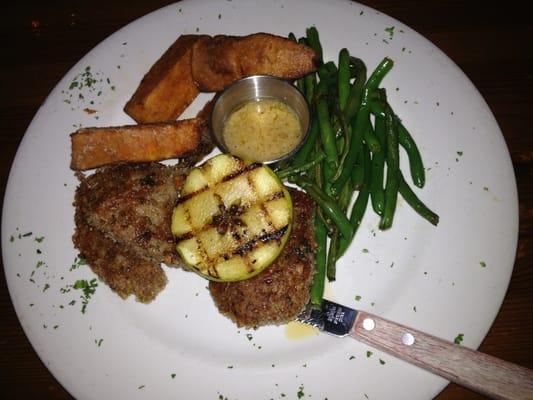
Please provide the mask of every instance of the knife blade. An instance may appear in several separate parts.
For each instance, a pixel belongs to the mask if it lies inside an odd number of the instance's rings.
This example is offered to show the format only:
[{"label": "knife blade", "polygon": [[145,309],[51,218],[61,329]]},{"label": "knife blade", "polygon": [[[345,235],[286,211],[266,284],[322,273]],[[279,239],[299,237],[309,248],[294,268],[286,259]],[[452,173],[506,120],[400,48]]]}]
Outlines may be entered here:
[{"label": "knife blade", "polygon": [[319,330],[337,337],[351,337],[403,360],[429,371],[455,383],[496,399],[521,400],[533,400],[533,371],[523,367],[465,347],[364,311],[358,310],[324,299],[320,309],[310,305],[295,319],[301,322],[317,327]]}]

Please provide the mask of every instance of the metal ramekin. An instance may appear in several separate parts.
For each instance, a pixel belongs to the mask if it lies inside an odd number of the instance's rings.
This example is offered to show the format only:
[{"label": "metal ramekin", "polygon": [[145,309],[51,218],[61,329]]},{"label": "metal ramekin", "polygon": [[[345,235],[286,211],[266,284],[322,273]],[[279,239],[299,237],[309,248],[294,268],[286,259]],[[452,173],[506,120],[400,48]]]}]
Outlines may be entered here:
[{"label": "metal ramekin", "polygon": [[248,101],[260,99],[274,99],[282,101],[292,108],[298,116],[303,134],[300,143],[288,153],[276,159],[263,161],[268,164],[288,159],[297,152],[308,136],[311,118],[309,105],[304,96],[296,87],[287,81],[274,77],[262,75],[255,75],[238,80],[217,95],[211,112],[210,121],[210,128],[214,141],[223,153],[229,153],[222,136],[224,124],[228,116],[237,108]]}]

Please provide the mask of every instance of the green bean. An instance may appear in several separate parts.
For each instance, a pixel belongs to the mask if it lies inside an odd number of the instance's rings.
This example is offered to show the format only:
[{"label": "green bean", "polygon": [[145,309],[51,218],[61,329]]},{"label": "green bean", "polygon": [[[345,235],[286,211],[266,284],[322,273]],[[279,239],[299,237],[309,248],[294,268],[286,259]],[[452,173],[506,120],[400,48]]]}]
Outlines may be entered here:
[{"label": "green bean", "polygon": [[[315,183],[318,188],[323,188],[324,184],[323,173],[323,169],[324,163],[316,163],[314,170],[314,174],[309,175],[313,175]],[[315,211],[317,211],[316,215],[320,218],[327,230],[328,234],[334,232],[335,228],[333,224],[324,214],[320,207]],[[318,153],[322,151],[321,143],[318,139],[315,144],[315,153]],[[299,183],[294,180],[294,183]]]},{"label": "green bean", "polygon": [[351,184],[354,190],[360,190],[363,184],[364,180],[364,170],[365,172],[364,166],[362,163],[362,152],[361,150],[358,154],[357,158],[358,162],[353,166],[353,169],[350,177],[351,181]]},{"label": "green bean", "polygon": [[[384,118],[385,116],[385,109],[386,103],[379,100],[375,98],[372,98],[369,102],[370,112],[377,118]],[[375,93],[377,92],[372,92]]]},{"label": "green bean", "polygon": [[[318,137],[319,133],[319,129],[318,122],[316,118],[311,118],[309,133],[307,138],[301,148],[297,152],[294,156],[292,160],[292,164],[301,164],[307,160],[309,156],[312,152]],[[312,105],[312,99],[316,86],[316,78],[314,73],[308,75],[304,78],[305,84],[306,97],[310,105]],[[309,95],[311,99],[308,98]]]},{"label": "green bean", "polygon": [[400,170],[399,177],[399,192],[406,202],[421,216],[434,225],[437,226],[439,222],[439,216],[428,208],[416,195],[408,185]]},{"label": "green bean", "polygon": [[329,110],[327,101],[322,98],[317,100],[316,109],[319,126],[320,135],[322,142],[323,149],[326,155],[326,161],[334,168],[337,166],[338,162],[337,152],[335,140],[335,135],[331,123]]},{"label": "green bean", "polygon": [[[323,180],[322,182],[323,176],[322,167],[322,163],[319,163],[315,165],[314,172],[314,181],[318,187],[322,188],[323,184]],[[315,143],[314,153],[317,153],[322,152],[322,148],[321,144],[319,140],[316,140]]]},{"label": "green bean", "polygon": [[394,115],[389,106],[385,111],[386,152],[387,169],[387,173],[385,189],[385,205],[379,226],[382,230],[391,228],[396,208],[399,183],[399,149],[397,123],[394,118]]},{"label": "green bean", "polygon": [[336,229],[334,222],[325,215],[323,209],[319,207],[317,211],[317,214],[326,228],[328,236],[332,236]]},{"label": "green bean", "polygon": [[337,196],[339,194],[332,187],[332,178],[335,171],[333,166],[325,160],[322,164],[323,164],[322,170],[323,172],[323,179],[322,188],[325,193],[332,198]]},{"label": "green bean", "polygon": [[296,80],[296,86],[300,92],[304,95],[305,95],[305,82],[304,78],[300,78]]},{"label": "green bean", "polygon": [[[383,213],[385,203],[383,185],[384,168],[385,158],[385,152],[381,152],[372,154],[371,168],[370,196],[373,209],[378,215],[382,215]],[[376,116],[375,123],[375,134],[383,145],[385,142],[385,128],[384,119]]]},{"label": "green bean", "polygon": [[303,178],[300,178],[296,180],[322,209],[327,216],[332,220],[339,231],[344,237],[349,239],[352,234],[352,228],[348,219],[342,210],[336,202],[313,183]]},{"label": "green bean", "polygon": [[364,140],[373,153],[383,152],[381,144],[379,140],[375,134],[370,122],[369,116],[367,116],[368,120],[368,122],[363,133]]},{"label": "green bean", "polygon": [[335,110],[335,115],[342,134],[337,141],[337,147],[340,154],[339,160],[339,164],[335,172],[332,177],[333,181],[337,180],[340,176],[344,168],[349,152],[351,148],[351,135],[352,133],[350,129],[347,125],[343,114],[338,107]]},{"label": "green bean", "polygon": [[366,67],[363,61],[357,58],[350,57],[350,61],[354,66],[356,73],[355,81],[352,83],[346,107],[344,111],[345,113],[346,119],[349,123],[355,116],[359,108],[361,101],[361,99],[366,80]]},{"label": "green bean", "polygon": [[344,212],[346,213],[352,197],[353,195],[353,187],[351,183],[351,181],[350,181],[345,184],[345,185],[339,197],[338,201],[339,205]]},{"label": "green bean", "polygon": [[315,51],[316,55],[315,59],[318,65],[323,64],[323,52],[322,47],[320,41],[319,34],[315,26],[307,28],[306,35],[308,42],[309,46]]},{"label": "green bean", "polygon": [[325,157],[325,153],[321,152],[311,160],[303,164],[294,164],[290,167],[277,171],[276,173],[281,180],[291,175],[296,175],[308,170],[315,166],[316,164],[321,162]]},{"label": "green bean", "polygon": [[327,255],[326,270],[326,274],[328,281],[335,281],[336,277],[336,262],[338,258],[337,253],[338,253],[340,236],[338,230],[335,230],[332,236],[330,241],[329,250]]},{"label": "green bean", "polygon": [[350,179],[350,174],[362,144],[364,134],[370,124],[370,118],[369,120],[370,111],[368,107],[368,90],[364,89],[363,95],[352,130],[352,138],[349,151],[347,156],[342,170],[337,179],[333,184],[332,189],[333,193],[339,193],[348,179]]},{"label": "green bean", "polygon": [[399,142],[401,146],[405,149],[409,160],[410,172],[413,182],[417,187],[422,188],[425,184],[425,170],[421,156],[416,143],[408,131],[398,119],[398,130]]},{"label": "green bean", "polygon": [[302,146],[297,152],[292,159],[292,164],[296,165],[301,164],[307,160],[309,156],[312,152],[319,135],[319,129],[318,122],[316,118],[312,118],[311,124],[308,136],[306,140]]},{"label": "green bean", "polygon": [[[353,236],[353,232],[350,239],[345,238],[344,236],[340,235],[338,230],[336,230],[331,237],[327,260],[327,266],[326,268],[328,280],[331,281],[335,280],[336,270],[336,261],[341,257],[338,253],[341,248],[341,244],[343,240],[349,242]],[[338,204],[342,211],[346,213],[348,207],[353,193],[351,182],[347,182],[343,188],[338,200]]]},{"label": "green bean", "polygon": [[348,49],[344,48],[339,52],[338,71],[338,101],[340,109],[343,111],[345,110],[350,90],[350,65],[349,54]]},{"label": "green bean", "polygon": [[307,101],[310,105],[312,104],[315,93],[316,87],[316,75],[315,73],[312,73],[308,74],[303,78],[305,83],[305,96]]},{"label": "green bean", "polygon": [[[362,165],[364,172],[364,178],[362,186],[354,203],[350,215],[350,221],[353,231],[354,237],[360,225],[365,212],[367,208],[370,193],[371,175],[371,164],[370,153],[367,146],[363,146],[362,151]],[[349,246],[352,240],[353,239],[348,240],[343,237],[340,240],[337,256],[341,257]]]},{"label": "green bean", "polygon": [[338,70],[336,66],[333,62],[330,61],[326,63],[321,65],[317,68],[317,72],[320,79],[322,80],[330,78],[330,77],[338,72]]},{"label": "green bean", "polygon": [[393,66],[393,61],[386,57],[380,63],[372,73],[367,82],[366,87],[370,90],[377,90],[381,82],[384,77],[390,70]]},{"label": "green bean", "polygon": [[352,208],[350,217],[350,221],[355,232],[359,226],[367,206],[370,192],[371,168],[371,163],[370,152],[367,146],[362,147],[362,165],[364,172],[364,177],[362,186],[359,194]]},{"label": "green bean", "polygon": [[[406,151],[409,161],[410,172],[413,183],[418,187],[422,188],[425,183],[425,171],[422,159],[416,143],[408,131],[402,123],[398,116],[394,115],[398,128],[398,137],[399,143]],[[376,117],[385,115],[385,108],[388,106],[387,103],[382,101],[383,99],[378,100],[374,99],[373,101],[370,101],[370,107],[371,111]]]},{"label": "green bean", "polygon": [[315,212],[314,225],[316,246],[315,261],[315,271],[312,284],[310,291],[310,301],[313,306],[320,308],[321,306],[324,291],[326,271],[326,249],[327,235],[326,228]]}]

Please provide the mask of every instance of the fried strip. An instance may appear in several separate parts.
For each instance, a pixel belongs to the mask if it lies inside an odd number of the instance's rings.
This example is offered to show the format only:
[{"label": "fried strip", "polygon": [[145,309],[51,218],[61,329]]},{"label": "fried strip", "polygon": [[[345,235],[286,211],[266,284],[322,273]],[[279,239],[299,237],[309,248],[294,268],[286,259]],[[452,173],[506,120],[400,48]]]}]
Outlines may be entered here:
[{"label": "fried strip", "polygon": [[314,58],[316,53],[309,47],[295,43],[289,39],[265,33],[258,33],[241,37],[220,35],[213,37],[202,37],[193,44],[192,57],[192,75],[200,90],[206,92],[220,91],[236,80],[251,75],[269,75],[287,79],[295,79],[303,76],[315,70]]},{"label": "fried strip", "polygon": [[138,123],[157,122],[175,120],[197,96],[199,92],[192,78],[191,69],[191,57],[193,45],[202,35],[183,35],[178,38],[152,67],[143,78],[139,86],[123,110]]},{"label": "fried strip", "polygon": [[155,161],[179,157],[195,150],[199,144],[201,135],[205,127],[205,120],[198,118],[194,118],[175,122],[132,125],[117,127],[83,128],[71,134],[71,169],[76,170],[84,170],[119,162],[142,162]]}]

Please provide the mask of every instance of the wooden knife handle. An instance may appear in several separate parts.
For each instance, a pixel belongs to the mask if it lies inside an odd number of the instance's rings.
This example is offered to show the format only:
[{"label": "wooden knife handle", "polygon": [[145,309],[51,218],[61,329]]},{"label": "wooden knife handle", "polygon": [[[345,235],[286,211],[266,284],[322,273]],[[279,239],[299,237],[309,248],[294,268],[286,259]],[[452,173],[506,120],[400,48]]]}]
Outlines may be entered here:
[{"label": "wooden knife handle", "polygon": [[446,379],[496,399],[512,399],[520,400],[533,399],[533,371],[488,355],[387,320],[366,312],[359,311],[349,335],[358,340],[408,362],[441,376]]}]

